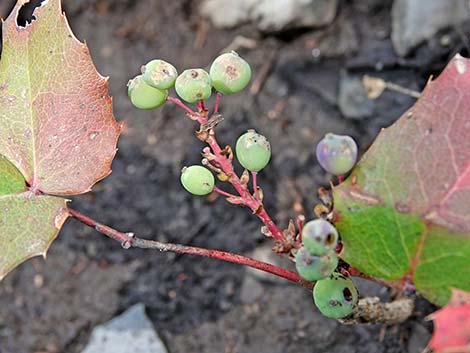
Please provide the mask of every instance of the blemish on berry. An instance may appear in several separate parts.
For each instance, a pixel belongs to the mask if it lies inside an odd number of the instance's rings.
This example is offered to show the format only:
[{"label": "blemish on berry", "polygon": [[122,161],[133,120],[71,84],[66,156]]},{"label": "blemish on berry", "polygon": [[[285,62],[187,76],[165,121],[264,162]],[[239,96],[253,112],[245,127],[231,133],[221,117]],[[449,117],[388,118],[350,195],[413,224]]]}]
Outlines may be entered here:
[{"label": "blemish on berry", "polygon": [[343,290],[343,297],[344,297],[346,301],[351,301],[353,298],[353,296],[349,288],[345,287]]},{"label": "blemish on berry", "polygon": [[235,67],[231,66],[227,66],[225,70],[226,74],[232,79],[236,79],[238,76],[238,72]]}]

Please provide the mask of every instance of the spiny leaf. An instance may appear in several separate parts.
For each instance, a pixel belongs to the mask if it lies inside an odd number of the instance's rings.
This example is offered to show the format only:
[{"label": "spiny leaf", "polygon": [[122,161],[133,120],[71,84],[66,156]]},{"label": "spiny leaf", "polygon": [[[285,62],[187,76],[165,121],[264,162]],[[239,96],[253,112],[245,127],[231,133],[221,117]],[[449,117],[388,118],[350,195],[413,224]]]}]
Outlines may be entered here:
[{"label": "spiny leaf", "polygon": [[430,348],[436,353],[445,353],[449,352],[456,353],[466,353],[470,352],[470,293],[457,290],[453,290],[451,299],[448,305],[429,316],[434,322],[434,330],[433,335],[429,343]]},{"label": "spiny leaf", "polygon": [[110,165],[114,157],[120,128],[112,113],[112,103],[108,93],[107,80],[98,74],[93,64],[86,46],[75,39],[61,11],[60,0],[48,0],[34,12],[34,22],[25,28],[18,27],[16,22],[19,10],[29,0],[19,0],[12,13],[3,24],[3,49],[0,65],[0,244],[0,280],[10,271],[22,262],[31,257],[45,254],[69,215],[65,199],[49,195],[67,195],[88,192],[93,184],[110,173]]},{"label": "spiny leaf", "polygon": [[468,273],[468,261],[470,254],[470,60],[457,55],[437,79],[429,82],[418,101],[394,124],[381,132],[372,146],[363,157],[346,182],[334,188],[335,211],[338,218],[337,226],[342,236],[344,244],[342,256],[346,261],[369,275],[388,280],[412,278],[419,291],[432,302],[443,305],[449,300],[451,286],[470,291],[470,277]]},{"label": "spiny leaf", "polygon": [[0,155],[0,242],[1,246],[0,257],[0,280],[10,271],[23,261],[37,255],[44,255],[57,234],[68,215],[66,208],[66,200],[57,197],[47,196],[37,196],[25,190],[25,179],[13,165]]},{"label": "spiny leaf", "polygon": [[0,65],[0,152],[19,169],[33,190],[56,195],[70,195],[84,193],[90,190],[93,184],[111,173],[110,166],[116,151],[116,144],[120,129],[112,113],[112,103],[108,93],[108,81],[97,73],[86,46],[75,39],[61,11],[60,0],[50,0],[35,10],[33,23],[25,28],[17,27],[17,16],[22,5],[28,1],[20,0],[3,25],[3,49]]},{"label": "spiny leaf", "polygon": [[68,216],[65,199],[52,196],[36,196],[28,192],[25,193],[0,196],[0,243],[2,247],[0,254],[0,281],[9,272],[24,261],[32,257],[40,255],[45,256],[50,245],[57,235]]}]

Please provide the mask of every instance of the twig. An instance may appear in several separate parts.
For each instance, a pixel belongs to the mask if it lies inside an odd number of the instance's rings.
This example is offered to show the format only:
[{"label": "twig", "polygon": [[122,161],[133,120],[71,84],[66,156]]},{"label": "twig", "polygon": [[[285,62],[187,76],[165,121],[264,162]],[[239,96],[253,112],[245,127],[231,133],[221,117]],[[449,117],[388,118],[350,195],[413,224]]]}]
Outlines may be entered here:
[{"label": "twig", "polygon": [[210,24],[207,20],[203,19],[201,19],[198,23],[197,28],[195,41],[194,39],[194,46],[193,46],[196,51],[201,50],[204,46],[206,42],[207,36],[210,29]]},{"label": "twig", "polygon": [[414,304],[415,302],[413,298],[401,298],[389,303],[382,303],[378,297],[365,297],[367,298],[360,299],[354,312],[346,319],[339,320],[341,323],[350,325],[357,324],[373,324],[380,323],[390,325],[400,324],[407,320],[412,315],[414,308]]},{"label": "twig", "polygon": [[250,94],[257,95],[261,91],[271,72],[277,61],[277,56],[278,50],[276,49],[271,54],[261,67],[258,74],[254,80],[249,90]]},{"label": "twig", "polygon": [[[365,274],[357,269],[351,266],[346,270],[345,269],[347,275],[361,278],[374,282],[383,286],[386,287],[390,288],[397,293],[400,292],[403,287],[403,284],[399,281],[386,281],[375,278]],[[342,246],[341,244],[339,251],[340,252],[341,252]]]},{"label": "twig", "polygon": [[387,89],[400,93],[404,94],[417,99],[418,98],[420,98],[421,94],[421,93],[401,86],[393,83],[391,82],[386,82],[386,85]]},{"label": "twig", "polygon": [[376,99],[387,89],[406,95],[410,96],[414,98],[418,98],[422,95],[418,92],[384,80],[381,78],[364,75],[362,81],[364,88],[369,99]]},{"label": "twig", "polygon": [[222,53],[236,51],[240,49],[254,49],[258,46],[258,42],[254,39],[245,37],[240,35],[237,35],[234,39],[231,44],[226,47],[222,50],[219,52]]},{"label": "twig", "polygon": [[141,239],[133,235],[133,233],[123,233],[108,226],[100,223],[74,209],[68,208],[68,211],[71,216],[82,223],[93,228],[100,233],[121,243],[124,248],[128,249],[132,247],[146,249],[153,249],[165,252],[172,252],[199,256],[217,259],[237,264],[248,266],[280,277],[301,285],[310,290],[313,288],[313,283],[304,280],[296,273],[281,267],[270,264],[247,257],[241,255],[223,251],[183,245],[170,243],[163,243],[158,241]]}]

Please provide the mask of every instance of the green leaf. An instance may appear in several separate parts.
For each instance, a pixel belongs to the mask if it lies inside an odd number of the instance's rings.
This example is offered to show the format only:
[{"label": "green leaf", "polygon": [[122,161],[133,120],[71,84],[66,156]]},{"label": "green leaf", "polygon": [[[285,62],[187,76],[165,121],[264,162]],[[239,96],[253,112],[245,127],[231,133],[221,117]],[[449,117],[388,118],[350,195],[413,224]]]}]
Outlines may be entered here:
[{"label": "green leaf", "polygon": [[68,216],[65,199],[51,196],[37,196],[25,190],[25,181],[20,172],[0,154],[0,242],[2,249],[0,253],[0,280],[10,271],[22,262],[31,257],[45,254],[50,245],[57,235],[62,225]]},{"label": "green leaf", "polygon": [[13,269],[24,261],[32,257],[40,255],[45,256],[50,245],[57,235],[68,216],[65,199],[51,196],[36,196],[28,192],[26,193],[0,196],[0,243],[2,247],[0,255],[0,280]]},{"label": "green leaf", "polygon": [[450,297],[451,288],[470,290],[469,262],[470,254],[470,60],[457,55],[436,80],[429,82],[418,101],[392,126],[382,131],[347,180],[334,189],[335,212],[337,219],[336,225],[341,234],[344,245],[341,258],[368,275],[387,280],[412,280],[421,294],[434,303],[444,305]]},{"label": "green leaf", "polygon": [[0,154],[0,196],[7,195],[12,193],[16,193],[25,191],[25,181],[23,177],[19,171],[4,157]]}]

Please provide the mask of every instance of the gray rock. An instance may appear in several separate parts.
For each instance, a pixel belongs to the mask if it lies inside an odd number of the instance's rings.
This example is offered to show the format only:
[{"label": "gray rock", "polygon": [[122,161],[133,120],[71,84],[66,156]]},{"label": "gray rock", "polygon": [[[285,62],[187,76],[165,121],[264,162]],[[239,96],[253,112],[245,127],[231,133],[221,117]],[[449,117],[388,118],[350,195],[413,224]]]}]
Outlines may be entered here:
[{"label": "gray rock", "polygon": [[456,25],[470,18],[466,0],[395,0],[392,9],[392,40],[395,50],[399,55],[404,56],[408,54],[418,45],[431,38],[440,30]]},{"label": "gray rock", "polygon": [[418,323],[414,323],[412,327],[411,334],[407,346],[407,351],[410,353],[423,352],[429,341],[431,336],[430,332],[422,325]]},{"label": "gray rock", "polygon": [[338,105],[344,117],[352,119],[361,119],[372,115],[374,107],[374,102],[367,97],[366,93],[361,80],[361,76],[355,75],[351,75],[343,71],[341,74],[339,89]]},{"label": "gray rock", "polygon": [[[221,28],[231,28],[249,22],[250,18],[250,13],[255,3],[253,0],[240,0],[236,1],[228,0],[205,0],[201,6],[201,15],[210,19],[215,26]],[[223,17],[219,14],[223,8]]]},{"label": "gray rock", "polygon": [[153,326],[145,314],[145,308],[143,304],[136,304],[121,315],[102,325],[97,327],[93,330],[90,342],[82,353],[167,353],[165,346],[154,330]]},{"label": "gray rock", "polygon": [[[311,27],[319,27],[327,25],[331,23],[336,15],[337,5],[337,0],[239,0],[235,1],[231,0],[205,0],[201,7],[201,14],[210,19],[216,27],[225,28],[229,28],[249,22],[254,23],[262,32],[276,32],[294,28]],[[223,16],[219,15],[223,10]]]}]

